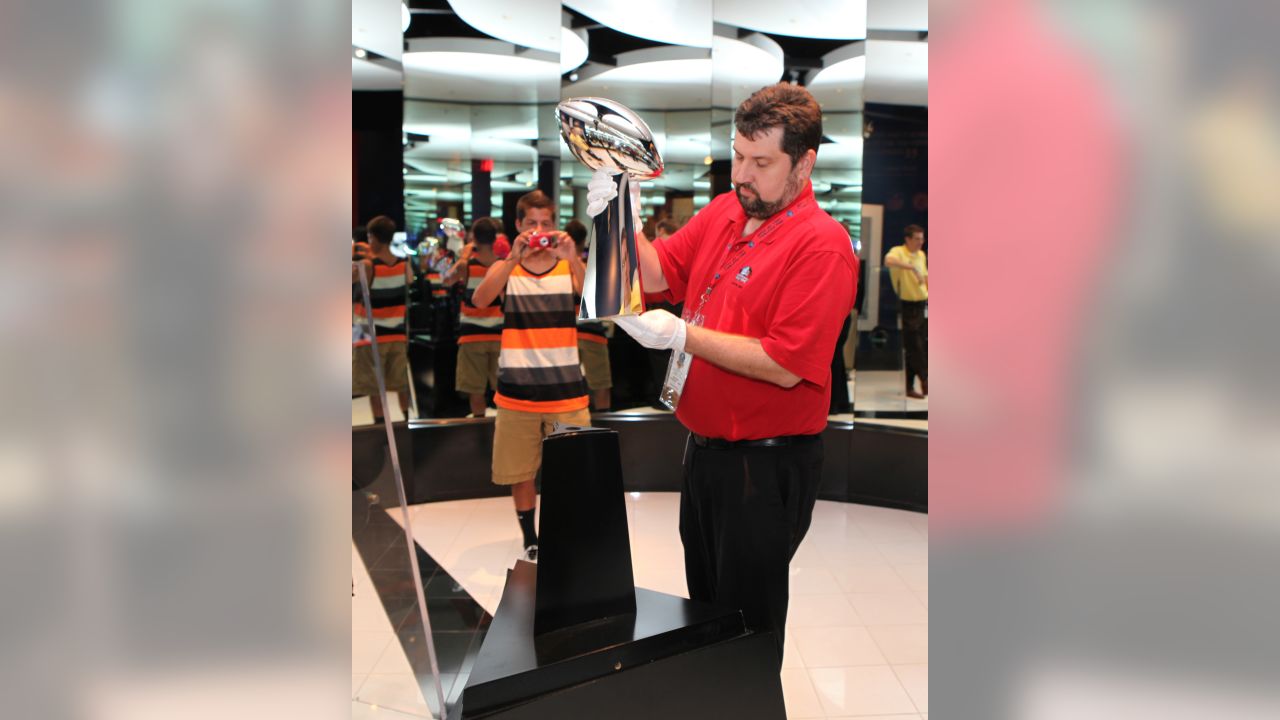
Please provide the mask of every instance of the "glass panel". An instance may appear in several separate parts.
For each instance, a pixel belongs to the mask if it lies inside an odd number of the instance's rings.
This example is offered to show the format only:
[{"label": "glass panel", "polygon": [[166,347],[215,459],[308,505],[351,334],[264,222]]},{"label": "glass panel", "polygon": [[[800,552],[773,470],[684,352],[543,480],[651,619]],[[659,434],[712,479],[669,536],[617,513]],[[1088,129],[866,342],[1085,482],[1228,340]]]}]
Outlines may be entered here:
[{"label": "glass panel", "polygon": [[[442,705],[448,689],[442,684],[428,617],[425,612],[424,580],[436,569],[432,565],[420,566],[408,514],[399,453],[393,426],[385,417],[381,424],[353,430],[352,525],[352,654],[353,700],[414,714]],[[376,282],[372,288],[366,262],[353,263],[355,294],[353,377],[365,372],[373,377],[380,406],[387,407],[386,368],[396,364],[395,353],[404,353],[404,342],[379,342],[372,311],[379,288]]]}]

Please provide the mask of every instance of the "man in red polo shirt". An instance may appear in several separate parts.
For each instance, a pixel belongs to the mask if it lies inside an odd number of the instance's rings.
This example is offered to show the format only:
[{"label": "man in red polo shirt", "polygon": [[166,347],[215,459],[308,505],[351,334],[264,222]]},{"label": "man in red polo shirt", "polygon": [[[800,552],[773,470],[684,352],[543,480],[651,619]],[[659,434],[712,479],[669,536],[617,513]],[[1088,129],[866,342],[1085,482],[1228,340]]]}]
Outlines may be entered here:
[{"label": "man in red polo shirt", "polygon": [[681,496],[680,525],[690,598],[741,608],[748,627],[775,632],[780,666],[788,600],[789,562],[808,529],[821,480],[822,442],[830,400],[831,362],[839,332],[855,301],[857,262],[846,230],[817,206],[809,179],[822,135],[821,109],[810,93],[799,86],[784,83],[760,89],[736,110],[733,167],[734,193],[721,194],[676,233],[655,246],[641,240],[641,270],[645,292],[664,290],[671,302],[684,302],[684,319],[661,309],[615,320],[643,346],[686,354],[688,377],[678,391],[677,417],[690,431]]}]

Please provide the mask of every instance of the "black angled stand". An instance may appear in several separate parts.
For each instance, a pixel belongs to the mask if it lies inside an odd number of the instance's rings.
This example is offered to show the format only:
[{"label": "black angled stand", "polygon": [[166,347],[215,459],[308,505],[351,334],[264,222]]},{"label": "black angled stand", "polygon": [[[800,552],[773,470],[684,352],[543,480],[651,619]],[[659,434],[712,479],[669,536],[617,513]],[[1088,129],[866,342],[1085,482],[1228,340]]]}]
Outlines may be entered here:
[{"label": "black angled stand", "polygon": [[483,643],[462,697],[461,718],[510,719],[608,717],[612,720],[727,717],[786,718],[773,635],[745,631],[740,612],[634,587],[616,431],[569,427],[551,434],[543,443],[542,508],[538,565],[519,561],[509,573],[497,613]]}]

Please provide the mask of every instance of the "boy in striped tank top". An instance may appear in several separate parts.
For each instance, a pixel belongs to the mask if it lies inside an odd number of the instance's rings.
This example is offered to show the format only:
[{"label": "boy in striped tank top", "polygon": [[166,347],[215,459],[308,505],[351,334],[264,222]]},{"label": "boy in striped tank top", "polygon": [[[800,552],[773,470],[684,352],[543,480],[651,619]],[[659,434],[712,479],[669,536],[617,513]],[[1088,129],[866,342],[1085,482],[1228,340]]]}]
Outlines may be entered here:
[{"label": "boy in striped tank top", "polygon": [[472,241],[464,247],[458,260],[443,279],[446,286],[462,285],[459,315],[456,390],[468,396],[473,417],[484,417],[486,408],[486,387],[498,388],[497,374],[503,321],[503,313],[500,304],[478,309],[471,301],[472,295],[483,280],[488,270],[498,259],[494,251],[499,222],[492,218],[480,218],[472,226]]},{"label": "boy in striped tank top", "polygon": [[[378,216],[367,224],[368,249],[357,247],[370,285],[370,302],[372,309],[372,323],[377,341],[386,390],[397,392],[401,409],[407,419],[410,396],[406,344],[407,339],[405,319],[408,286],[414,281],[410,264],[390,253],[390,245],[395,233],[395,222],[386,216]],[[369,396],[375,421],[381,422],[383,413],[376,377],[370,339],[363,338],[353,341],[352,396]],[[359,318],[365,318],[366,312],[359,286],[357,271],[353,265],[353,312]]]},{"label": "boy in striped tank top", "polygon": [[[536,190],[523,196],[517,204],[517,235],[508,258],[494,263],[470,298],[475,308],[484,308],[500,299],[504,320],[499,352],[498,387],[495,402],[498,407],[492,462],[493,483],[512,486],[513,499],[524,542],[526,559],[537,560],[537,537],[534,526],[536,503],[535,479],[541,464],[541,442],[557,422],[585,426],[590,424],[587,391],[579,363],[575,310],[586,270],[570,237],[554,228],[554,206],[548,195]],[[552,236],[557,244],[552,248],[530,247],[531,236],[544,233]]]}]

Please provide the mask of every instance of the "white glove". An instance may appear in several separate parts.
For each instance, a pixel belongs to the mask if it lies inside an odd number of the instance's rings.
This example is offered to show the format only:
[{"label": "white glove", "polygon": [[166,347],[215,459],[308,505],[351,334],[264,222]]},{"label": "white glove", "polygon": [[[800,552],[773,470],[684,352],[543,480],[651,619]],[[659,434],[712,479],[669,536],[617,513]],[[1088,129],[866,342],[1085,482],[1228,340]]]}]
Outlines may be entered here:
[{"label": "white glove", "polygon": [[589,216],[594,217],[604,210],[610,201],[617,197],[617,185],[614,177],[617,173],[604,168],[596,170],[588,184],[588,203],[587,212]]},{"label": "white glove", "polygon": [[642,346],[652,349],[670,349],[678,353],[684,351],[688,326],[684,320],[665,310],[658,309],[648,311],[638,316],[620,316],[613,319],[615,323],[629,334]]}]

